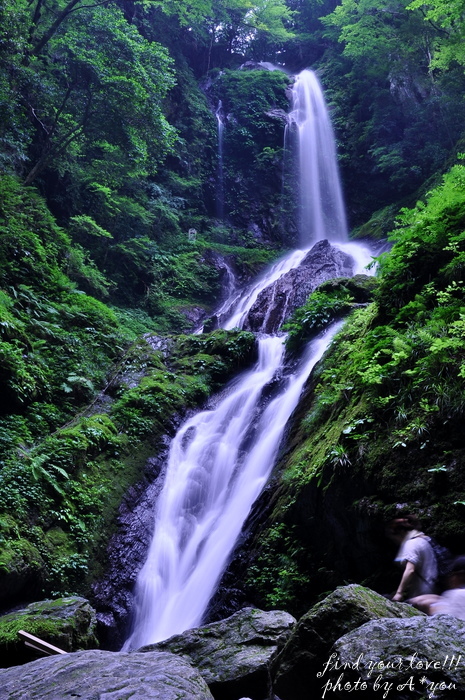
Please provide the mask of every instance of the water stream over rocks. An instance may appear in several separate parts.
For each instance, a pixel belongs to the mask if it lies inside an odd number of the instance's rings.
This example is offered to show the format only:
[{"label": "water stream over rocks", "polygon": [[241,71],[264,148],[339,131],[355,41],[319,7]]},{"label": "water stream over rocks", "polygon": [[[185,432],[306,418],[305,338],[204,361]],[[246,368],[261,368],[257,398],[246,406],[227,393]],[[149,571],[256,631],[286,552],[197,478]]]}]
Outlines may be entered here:
[{"label": "water stream over rocks", "polygon": [[[328,279],[357,274],[371,258],[368,249],[348,242],[331,127],[318,83],[311,72],[305,70],[296,80],[291,121],[297,125],[300,140],[301,206],[304,249],[293,251],[273,265],[257,282],[239,296],[231,286],[231,296],[217,312],[219,325],[226,329],[237,327],[256,331],[259,347],[259,358],[256,366],[233,381],[214,409],[201,411],[183,423],[171,443],[163,486],[154,506],[154,532],[145,563],[138,575],[135,592],[132,630],[122,649],[129,650],[162,640],[200,624],[251,508],[267,482],[277,457],[285,427],[298,402],[304,385],[313,367],[322,356],[341,324],[334,324],[326,333],[309,344],[299,362],[290,368],[285,365],[282,324],[319,284]],[[316,161],[307,166],[306,159]]]}]

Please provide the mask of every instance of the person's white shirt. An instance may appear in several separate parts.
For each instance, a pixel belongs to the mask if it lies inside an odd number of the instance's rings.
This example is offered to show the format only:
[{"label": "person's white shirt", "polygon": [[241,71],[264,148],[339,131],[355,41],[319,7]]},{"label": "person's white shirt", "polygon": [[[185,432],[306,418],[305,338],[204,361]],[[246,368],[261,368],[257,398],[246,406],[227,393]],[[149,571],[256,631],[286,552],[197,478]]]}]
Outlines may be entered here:
[{"label": "person's white shirt", "polygon": [[408,560],[415,566],[415,574],[409,583],[407,592],[409,598],[434,592],[438,572],[436,558],[428,537],[424,533],[417,530],[410,530],[406,535],[402,542],[395,560],[397,562],[404,566]]}]

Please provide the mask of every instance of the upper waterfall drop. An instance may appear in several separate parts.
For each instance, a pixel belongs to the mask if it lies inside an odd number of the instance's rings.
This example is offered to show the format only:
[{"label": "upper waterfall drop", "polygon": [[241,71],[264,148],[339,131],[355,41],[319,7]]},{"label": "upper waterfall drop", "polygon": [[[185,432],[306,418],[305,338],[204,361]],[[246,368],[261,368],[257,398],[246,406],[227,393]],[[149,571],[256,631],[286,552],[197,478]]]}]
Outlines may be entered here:
[{"label": "upper waterfall drop", "polygon": [[313,71],[305,69],[297,76],[292,91],[292,110],[289,115],[290,127],[294,125],[297,137],[299,180],[299,229],[301,246],[305,248],[323,239],[327,239],[332,242],[346,242],[348,238],[347,225],[344,204],[337,163],[334,133],[323,94],[318,79]]}]

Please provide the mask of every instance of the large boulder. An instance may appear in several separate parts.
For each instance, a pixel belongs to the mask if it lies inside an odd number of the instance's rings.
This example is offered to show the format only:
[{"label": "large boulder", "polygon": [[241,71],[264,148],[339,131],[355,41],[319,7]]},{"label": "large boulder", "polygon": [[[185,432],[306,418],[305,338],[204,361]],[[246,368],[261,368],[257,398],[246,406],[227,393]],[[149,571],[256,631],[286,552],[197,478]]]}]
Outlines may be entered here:
[{"label": "large boulder", "polygon": [[409,605],[393,602],[369,589],[355,584],[337,588],[337,589],[313,607],[298,622],[285,646],[273,661],[274,690],[281,700],[298,700],[309,697],[312,691],[320,693],[321,683],[317,673],[321,672],[323,666],[329,655],[332,645],[345,634],[371,620],[382,618],[398,618],[418,616],[426,617]]},{"label": "large boulder", "polygon": [[260,292],[245,321],[243,326],[245,330],[259,331],[272,334],[278,331],[283,322],[289,319],[294,310],[304,304],[310,294],[322,283],[333,278],[352,276],[354,262],[350,256],[333,246],[326,240],[322,240],[313,246],[299,266],[282,275],[274,284],[268,286]]},{"label": "large boulder", "polygon": [[145,647],[139,651],[163,650],[187,657],[200,672],[208,684],[216,700],[238,700],[242,694],[253,700],[263,700],[269,697],[269,671],[271,659],[287,640],[296,621],[292,616],[285,612],[279,611],[266,612],[252,608],[245,608],[226,619],[184,632],[160,643]]},{"label": "large boulder", "polygon": [[0,680],[1,696],[10,700],[65,700],[69,698],[78,698],[82,700],[96,700],[100,698],[119,700],[126,698],[133,700],[214,700],[208,687],[198,671],[184,659],[165,652],[139,653],[118,653],[96,650],[91,650],[41,659],[22,666],[0,671]]},{"label": "large boulder", "polygon": [[27,662],[38,656],[18,638],[18,631],[23,630],[67,652],[95,648],[99,645],[96,636],[96,627],[97,623],[95,611],[86,599],[79,597],[71,597],[32,603],[25,608],[7,614],[0,617],[0,666],[5,667]]},{"label": "large boulder", "polygon": [[[465,697],[465,621],[445,615],[429,617],[417,617],[409,619],[380,619],[369,622],[345,635],[335,643],[330,658],[331,663],[320,677],[320,687],[333,697],[347,698],[351,687],[363,691],[363,698],[389,697],[398,700],[413,700],[423,698],[455,700]],[[337,662],[338,668],[331,668]]]}]

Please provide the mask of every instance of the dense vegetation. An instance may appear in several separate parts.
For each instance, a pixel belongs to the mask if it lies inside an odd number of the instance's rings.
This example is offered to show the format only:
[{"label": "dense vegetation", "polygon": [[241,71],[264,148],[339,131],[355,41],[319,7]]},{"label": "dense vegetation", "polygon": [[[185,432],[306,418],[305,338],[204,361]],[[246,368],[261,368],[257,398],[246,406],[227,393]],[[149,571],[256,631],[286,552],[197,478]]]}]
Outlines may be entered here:
[{"label": "dense vegetation", "polygon": [[[373,302],[353,313],[301,409],[285,464],[274,524],[265,534],[249,574],[263,603],[298,608],[323,587],[348,577],[370,576],[362,566],[340,557],[332,568],[324,554],[308,542],[297,501],[301,490],[356,480],[367,500],[359,512],[382,520],[394,498],[416,503],[431,522],[440,515],[442,534],[457,548],[465,501],[460,423],[464,418],[465,308],[463,301],[465,167],[462,163],[465,68],[463,5],[462,1],[310,0],[214,0],[86,3],[82,0],[0,0],[0,569],[4,583],[4,605],[45,594],[89,592],[89,581],[98,576],[119,503],[126,489],[141,477],[144,461],[172,424],[172,416],[200,403],[254,356],[253,336],[234,332],[175,338],[172,334],[193,331],[221,299],[225,259],[244,281],[295,240],[293,183],[283,182],[283,135],[291,78],[286,72],[266,70],[260,61],[278,62],[292,73],[312,65],[320,73],[335,124],[350,223],[359,236],[390,237],[394,248],[379,259],[379,286]],[[289,323],[291,351],[331,319],[367,301],[347,282],[319,289]],[[220,105],[224,131],[223,161],[219,162],[216,112]],[[147,334],[165,336],[157,351],[146,341]],[[315,560],[320,564],[313,590],[309,584]],[[221,208],[217,188],[222,165]],[[435,490],[440,489],[444,506],[438,506]]]},{"label": "dense vegetation", "polygon": [[[465,408],[463,386],[465,362],[465,308],[463,290],[465,199],[465,165],[457,164],[444,177],[442,183],[412,209],[403,209],[390,237],[394,245],[390,253],[381,255],[379,280],[371,302],[353,311],[317,372],[296,417],[288,452],[283,460],[272,513],[256,544],[246,579],[262,604],[303,612],[308,599],[351,578],[364,581],[381,592],[389,592],[392,553],[384,537],[384,525],[399,507],[416,510],[428,530],[457,554],[462,553],[465,509],[465,475],[463,423]],[[290,321],[289,345],[293,348],[357,301],[348,279],[316,291]]]}]

